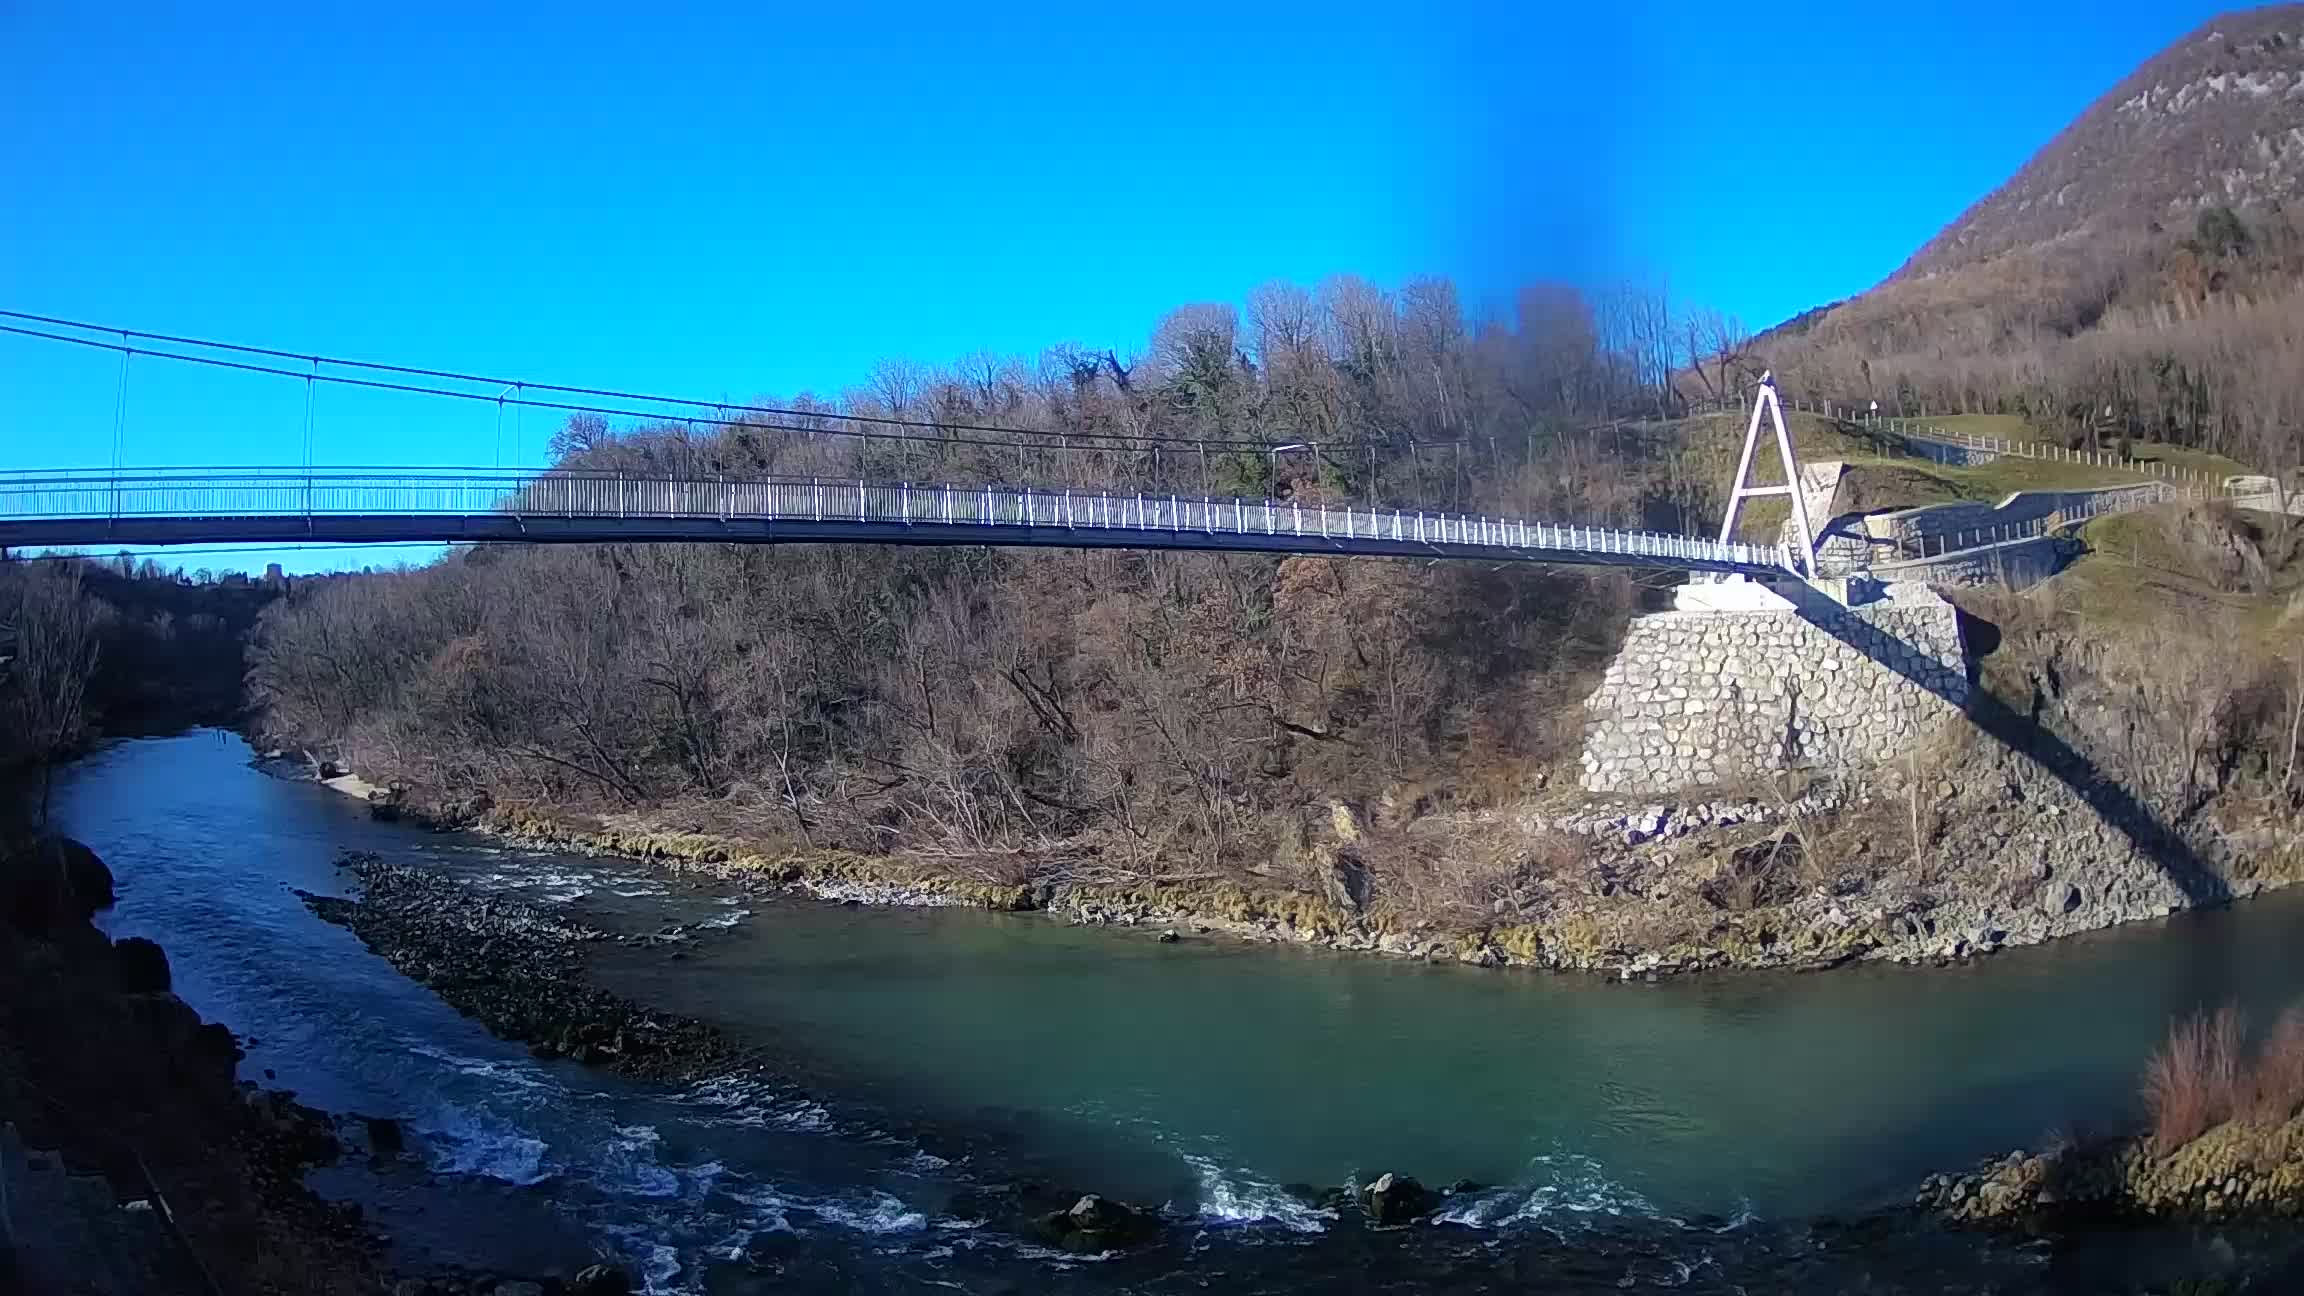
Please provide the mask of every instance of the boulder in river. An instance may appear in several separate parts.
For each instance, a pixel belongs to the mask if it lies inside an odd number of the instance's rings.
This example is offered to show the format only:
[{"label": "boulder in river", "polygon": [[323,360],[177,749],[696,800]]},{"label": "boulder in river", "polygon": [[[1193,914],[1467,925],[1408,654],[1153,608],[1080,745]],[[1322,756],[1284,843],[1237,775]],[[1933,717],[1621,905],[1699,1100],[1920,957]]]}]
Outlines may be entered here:
[{"label": "boulder in river", "polygon": [[372,1153],[378,1160],[391,1160],[399,1157],[405,1146],[405,1134],[403,1125],[397,1119],[381,1117],[363,1117],[363,1121]]},{"label": "boulder in river", "polygon": [[121,991],[134,994],[169,992],[172,987],[172,975],[166,955],[160,946],[148,939],[140,937],[128,937],[116,943],[115,948]]},{"label": "boulder in river", "polygon": [[1435,1204],[1434,1195],[1413,1177],[1385,1172],[1362,1191],[1360,1204],[1370,1224],[1388,1227],[1408,1224],[1430,1212]]},{"label": "boulder in river", "polygon": [[1079,1198],[1070,1209],[1049,1214],[1041,1222],[1041,1231],[1052,1241],[1068,1250],[1089,1253],[1121,1249],[1148,1240],[1157,1230],[1157,1222],[1146,1213],[1095,1194],[1088,1194]]}]

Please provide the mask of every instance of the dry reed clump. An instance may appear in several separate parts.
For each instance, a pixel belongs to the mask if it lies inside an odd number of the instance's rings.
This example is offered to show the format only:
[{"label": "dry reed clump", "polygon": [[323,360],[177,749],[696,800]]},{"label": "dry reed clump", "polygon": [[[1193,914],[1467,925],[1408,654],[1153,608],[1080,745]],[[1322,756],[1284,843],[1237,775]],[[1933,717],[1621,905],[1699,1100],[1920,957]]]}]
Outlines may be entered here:
[{"label": "dry reed clump", "polygon": [[2245,1022],[2238,1008],[2228,1005],[2210,1014],[2193,1015],[2173,1023],[2166,1041],[2146,1065],[2143,1094],[2151,1121],[2150,1138],[2154,1153],[2165,1157],[2213,1128],[2235,1118],[2266,1127],[2282,1124],[2304,1107],[2304,1003],[2289,1008],[2253,1052],[2247,1046]]},{"label": "dry reed clump", "polygon": [[2260,1048],[2252,1072],[2248,1116],[2257,1123],[2270,1126],[2285,1122],[2304,1106],[2304,1004],[2298,1004],[2284,1012]]}]

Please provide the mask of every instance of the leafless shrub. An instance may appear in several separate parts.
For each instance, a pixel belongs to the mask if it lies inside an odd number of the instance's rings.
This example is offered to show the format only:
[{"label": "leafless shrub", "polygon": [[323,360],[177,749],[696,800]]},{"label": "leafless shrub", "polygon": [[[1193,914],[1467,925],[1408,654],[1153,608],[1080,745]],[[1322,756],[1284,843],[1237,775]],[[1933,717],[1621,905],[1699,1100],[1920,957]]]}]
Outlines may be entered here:
[{"label": "leafless shrub", "polygon": [[2187,1144],[2213,1126],[2231,1118],[2238,1111],[2243,1094],[2242,1019],[2238,1010],[2228,1005],[2211,1014],[2190,1016],[2173,1024],[2166,1041],[2147,1064],[2142,1091],[2150,1116],[2152,1145],[2163,1156]]},{"label": "leafless shrub", "polygon": [[2285,1010],[2260,1046],[2248,1074],[2248,1114],[2251,1119],[2266,1126],[2283,1123],[2304,1106],[2304,1004],[2296,1004]]}]

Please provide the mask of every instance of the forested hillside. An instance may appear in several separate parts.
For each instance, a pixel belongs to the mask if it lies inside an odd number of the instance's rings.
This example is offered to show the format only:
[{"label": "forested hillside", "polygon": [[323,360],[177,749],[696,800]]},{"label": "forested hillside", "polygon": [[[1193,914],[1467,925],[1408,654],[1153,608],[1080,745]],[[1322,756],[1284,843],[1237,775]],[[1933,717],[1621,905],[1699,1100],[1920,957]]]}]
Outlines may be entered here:
[{"label": "forested hillside", "polygon": [[196,582],[147,563],[39,560],[0,563],[0,766],[2,770],[72,752],[93,736],[165,732],[196,724],[231,724],[242,715],[244,648],[262,610],[278,591],[244,580]]},{"label": "forested hillside", "polygon": [[[679,805],[692,822],[815,844],[969,852],[1057,846],[1134,868],[1265,857],[1319,798],[1495,794],[1538,779],[1575,748],[1573,705],[1636,601],[1626,577],[1445,564],[1143,554],[812,548],[488,546],[412,571],[302,589],[265,618],[254,659],[252,694],[276,735],[432,791],[594,806]],[[1683,524],[1684,509],[1710,509],[1718,473],[1682,471],[1674,446],[1596,418],[1667,403],[1670,346],[1662,303],[1629,295],[1595,305],[1564,289],[1529,293],[1513,326],[1469,326],[1445,283],[1418,282],[1395,296],[1343,280],[1314,293],[1284,287],[1257,293],[1243,322],[1227,307],[1188,307],[1161,323],[1141,360],[1057,351],[1036,366],[979,359],[942,372],[891,364],[839,403],[801,401],[818,419],[620,428],[579,417],[557,442],[564,469],[1050,482],[1292,498],[1374,498],[1586,520]],[[930,442],[857,438],[849,415],[921,417],[970,428]],[[1245,439],[1300,448],[1260,453],[1222,444]]]}]

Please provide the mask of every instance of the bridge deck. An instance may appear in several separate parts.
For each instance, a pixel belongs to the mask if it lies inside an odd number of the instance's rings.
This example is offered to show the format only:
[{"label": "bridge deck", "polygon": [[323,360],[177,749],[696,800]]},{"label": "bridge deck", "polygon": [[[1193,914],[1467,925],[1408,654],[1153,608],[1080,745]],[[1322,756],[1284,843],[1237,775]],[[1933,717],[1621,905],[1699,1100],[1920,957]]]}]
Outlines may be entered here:
[{"label": "bridge deck", "polygon": [[231,469],[28,474],[0,477],[0,546],[162,545],[197,542],[412,541],[863,543],[1137,548],[1513,560],[1771,574],[1784,571],[1772,548],[1648,532],[1459,514],[1307,505],[1296,502],[1091,491],[785,479],[688,479],[564,473],[528,474],[449,471]]}]

